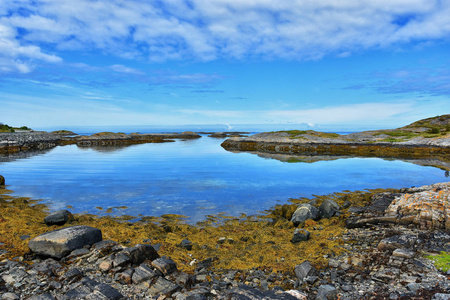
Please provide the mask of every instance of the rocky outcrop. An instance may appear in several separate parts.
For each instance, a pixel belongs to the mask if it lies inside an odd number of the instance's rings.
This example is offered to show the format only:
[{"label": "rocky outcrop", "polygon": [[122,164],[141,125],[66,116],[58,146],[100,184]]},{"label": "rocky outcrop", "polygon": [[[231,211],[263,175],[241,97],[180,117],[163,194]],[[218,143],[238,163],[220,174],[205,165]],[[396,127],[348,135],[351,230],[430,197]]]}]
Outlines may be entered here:
[{"label": "rocky outcrop", "polygon": [[239,137],[245,137],[250,133],[246,132],[216,132],[208,135],[209,137],[218,138]]},{"label": "rocky outcrop", "polygon": [[142,134],[134,133],[130,134],[106,132],[99,133],[88,136],[78,136],[70,134],[72,132],[61,131],[57,131],[53,133],[39,132],[13,133],[0,133],[0,154],[8,154],[27,151],[34,151],[50,149],[60,145],[70,145],[75,144],[80,147],[93,147],[124,146],[137,144],[170,142],[174,139],[196,139],[202,137],[198,134],[190,131],[179,133],[155,134]]},{"label": "rocky outcrop", "polygon": [[1,174],[0,176],[0,187],[6,186],[5,185],[5,179]]},{"label": "rocky outcrop", "polygon": [[450,200],[449,185],[445,184],[436,184],[428,188],[423,188],[426,190],[414,192],[414,190],[410,190],[406,193],[394,199],[385,212],[386,217],[394,217],[397,223],[404,224],[413,224],[423,229],[427,229],[431,230],[436,229],[450,229]]},{"label": "rocky outcrop", "polygon": [[36,237],[29,241],[28,245],[31,251],[40,255],[52,257],[60,259],[67,255],[74,250],[81,248],[87,245],[91,245],[102,240],[102,234],[100,230],[89,226],[74,226],[70,227],[64,228],[58,230],[47,232]]},{"label": "rocky outcrop", "polygon": [[0,154],[14,153],[22,151],[30,151],[43,150],[53,148],[57,146],[62,136],[61,135],[41,132],[29,132],[25,133],[0,133]]},{"label": "rocky outcrop", "polygon": [[428,230],[442,229],[446,230],[450,229],[449,212],[450,214],[450,191],[449,189],[450,183],[440,183],[437,184],[415,188],[406,189],[401,193],[394,194],[390,193],[385,193],[376,195],[372,198],[372,202],[364,208],[355,209],[348,210],[355,213],[346,220],[347,228],[352,228],[368,226],[375,224],[390,224],[409,225]]}]

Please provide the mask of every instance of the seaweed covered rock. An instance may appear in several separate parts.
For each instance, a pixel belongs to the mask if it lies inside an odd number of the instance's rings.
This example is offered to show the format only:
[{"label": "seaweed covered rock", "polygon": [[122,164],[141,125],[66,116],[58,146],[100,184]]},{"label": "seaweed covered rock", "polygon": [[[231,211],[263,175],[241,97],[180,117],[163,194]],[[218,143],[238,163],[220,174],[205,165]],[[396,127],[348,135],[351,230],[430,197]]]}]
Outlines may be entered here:
[{"label": "seaweed covered rock", "polygon": [[297,228],[294,233],[293,237],[291,240],[292,243],[297,243],[302,241],[306,241],[308,240],[310,236],[310,232],[304,229],[299,229]]},{"label": "seaweed covered rock", "polygon": [[295,225],[293,226],[297,226],[302,223],[309,219],[317,220],[319,217],[319,210],[315,207],[310,204],[300,204],[292,216],[291,221]]},{"label": "seaweed covered rock", "polygon": [[102,240],[102,234],[100,229],[95,228],[88,226],[73,226],[45,233],[38,236],[31,240],[28,244],[31,251],[39,255],[48,256],[60,259],[67,255],[72,251],[83,247],[87,245],[91,245]]}]

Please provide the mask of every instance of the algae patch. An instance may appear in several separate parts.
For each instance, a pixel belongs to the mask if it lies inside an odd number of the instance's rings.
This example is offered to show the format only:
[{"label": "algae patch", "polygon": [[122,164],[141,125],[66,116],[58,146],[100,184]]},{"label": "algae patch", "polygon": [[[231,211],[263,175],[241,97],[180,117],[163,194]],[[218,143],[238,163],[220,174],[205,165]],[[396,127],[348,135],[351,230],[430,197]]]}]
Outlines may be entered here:
[{"label": "algae patch", "polygon": [[[186,223],[184,216],[174,215],[165,215],[161,217],[142,217],[138,220],[131,216],[115,217],[84,214],[75,215],[75,221],[63,226],[86,225],[101,229],[105,240],[110,239],[127,246],[132,246],[139,243],[159,244],[159,254],[172,257],[182,271],[191,272],[196,268],[196,262],[211,258],[214,262],[213,267],[217,270],[233,269],[238,270],[249,270],[255,268],[262,268],[275,272],[292,272],[293,266],[308,260],[318,267],[327,265],[327,258],[342,254],[345,250],[342,235],[346,230],[344,224],[346,213],[344,208],[341,216],[315,221],[306,222],[302,226],[312,233],[310,241],[293,244],[290,241],[293,235],[295,228],[289,220],[298,203],[309,201],[314,201],[319,204],[326,198],[334,199],[342,208],[348,205],[362,205],[369,199],[372,192],[342,193],[320,196],[313,199],[292,199],[290,204],[279,205],[259,215],[232,217],[223,215],[208,216],[205,221],[192,225]],[[27,244],[29,240],[20,240],[21,236],[28,235],[32,238],[47,231],[54,230],[62,226],[46,226],[42,220],[49,212],[48,207],[36,200],[9,196],[5,191],[0,197],[0,243],[0,250],[4,250],[3,259],[23,256],[29,251]],[[193,244],[192,250],[188,251],[180,246],[181,240],[189,239]]]}]

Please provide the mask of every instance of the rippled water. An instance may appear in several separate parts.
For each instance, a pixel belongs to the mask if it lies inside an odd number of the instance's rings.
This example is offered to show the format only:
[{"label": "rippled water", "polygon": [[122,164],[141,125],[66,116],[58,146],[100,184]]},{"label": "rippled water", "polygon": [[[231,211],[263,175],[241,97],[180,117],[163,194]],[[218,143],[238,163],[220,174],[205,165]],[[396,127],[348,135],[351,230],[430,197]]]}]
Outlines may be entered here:
[{"label": "rippled water", "polygon": [[[204,136],[200,139],[170,143],[133,145],[129,147],[100,149],[80,148],[74,145],[58,147],[39,155],[7,162],[0,163],[0,172],[15,195],[46,200],[53,210],[72,205],[71,211],[103,214],[106,208],[126,205],[127,209],[113,209],[114,214],[147,215],[158,216],[169,213],[183,214],[190,217],[191,222],[201,220],[205,215],[223,212],[229,215],[253,214],[291,198],[349,190],[359,190],[375,188],[395,188],[424,185],[448,180],[443,170],[431,167],[425,167],[401,161],[372,158],[352,158],[306,163],[288,163],[273,159],[266,159],[250,153],[230,153],[219,147],[222,140]],[[103,207],[103,211],[95,207]]]}]

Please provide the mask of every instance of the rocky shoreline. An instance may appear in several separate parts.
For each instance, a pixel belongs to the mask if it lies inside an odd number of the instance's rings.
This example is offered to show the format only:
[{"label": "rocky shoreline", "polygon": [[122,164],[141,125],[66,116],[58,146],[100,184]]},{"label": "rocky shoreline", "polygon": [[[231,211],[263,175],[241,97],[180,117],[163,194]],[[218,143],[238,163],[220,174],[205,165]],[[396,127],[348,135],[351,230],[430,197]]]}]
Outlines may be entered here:
[{"label": "rocky shoreline", "polygon": [[175,139],[196,139],[201,137],[199,134],[192,132],[157,134],[144,134],[134,133],[130,134],[106,132],[98,133],[88,136],[79,136],[69,132],[60,131],[52,133],[42,132],[0,133],[0,154],[6,154],[44,150],[53,148],[57,146],[68,145],[76,145],[80,147],[94,147],[123,146],[147,143],[156,143],[171,142]]},{"label": "rocky shoreline", "polygon": [[[331,235],[319,241],[322,248],[331,247],[331,243],[338,241],[341,252],[331,251],[324,257],[327,264],[317,265],[311,262],[307,255],[299,258],[298,264],[290,265],[285,272],[275,271],[264,265],[248,269],[230,269],[217,267],[218,256],[197,260],[195,250],[202,246],[190,241],[187,235],[172,253],[181,251],[191,258],[185,263],[194,267],[192,271],[183,271],[184,267],[170,258],[159,254],[161,245],[152,243],[151,237],[134,246],[130,246],[102,238],[102,230],[83,225],[73,225],[68,214],[55,214],[46,217],[45,221],[54,230],[35,237],[29,236],[21,237],[27,241],[31,251],[18,257],[3,259],[0,263],[0,292],[3,299],[435,299],[450,299],[450,281],[447,273],[437,270],[427,255],[436,255],[443,251],[450,252],[450,239],[447,209],[450,201],[450,182],[433,185],[372,194],[367,200],[359,205],[352,200],[347,203],[333,204],[331,199],[325,199],[320,205],[314,200],[304,204],[278,207],[282,214],[277,214],[274,208],[272,224],[279,223],[279,217],[297,225],[294,236],[300,231],[309,231],[311,236],[303,240],[291,240],[298,246],[312,242],[323,229],[319,218],[325,218],[333,223],[343,219],[347,228],[342,235]],[[233,241],[225,238],[218,238],[215,247],[239,247],[245,240]],[[321,213],[298,220],[299,214],[304,216],[305,206]],[[283,265],[283,256],[275,259]],[[271,227],[269,222],[264,229],[270,231]],[[1,255],[5,257],[7,250],[3,250]],[[254,252],[254,256],[266,254]]]},{"label": "rocky shoreline", "polygon": [[251,136],[242,138],[237,137],[226,139],[221,146],[228,151],[248,151],[260,153],[308,155],[352,156],[419,159],[428,158],[440,159],[446,162],[450,161],[450,115],[445,115],[418,121],[403,127],[395,129],[360,132],[344,135],[306,130],[297,130],[259,133]]}]

